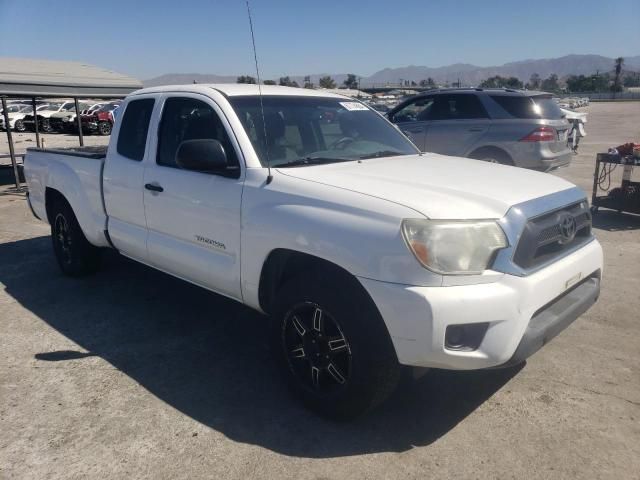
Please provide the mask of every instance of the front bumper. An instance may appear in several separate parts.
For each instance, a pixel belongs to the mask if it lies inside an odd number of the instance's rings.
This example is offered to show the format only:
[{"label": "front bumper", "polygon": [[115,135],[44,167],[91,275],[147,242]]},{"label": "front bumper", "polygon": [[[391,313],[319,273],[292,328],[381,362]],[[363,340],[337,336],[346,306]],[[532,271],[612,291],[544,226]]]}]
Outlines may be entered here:
[{"label": "front bumper", "polygon": [[[599,290],[599,273],[602,268],[602,250],[596,239],[573,253],[530,275],[521,277],[507,274],[497,275],[495,282],[466,285],[435,287],[409,286],[359,278],[379,309],[391,336],[399,362],[404,365],[462,370],[482,369],[521,362],[565,328],[596,301]],[[479,346],[473,351],[452,350],[445,348],[445,333],[448,326],[486,322],[488,328]],[[583,293],[588,299],[581,300]]]}]

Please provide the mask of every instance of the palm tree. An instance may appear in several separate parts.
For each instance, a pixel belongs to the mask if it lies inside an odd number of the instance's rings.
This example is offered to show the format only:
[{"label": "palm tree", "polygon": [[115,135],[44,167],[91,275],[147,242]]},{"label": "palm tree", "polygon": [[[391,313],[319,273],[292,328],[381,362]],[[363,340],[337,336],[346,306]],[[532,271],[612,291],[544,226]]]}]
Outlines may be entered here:
[{"label": "palm tree", "polygon": [[621,90],[620,81],[620,77],[624,63],[624,59],[623,57],[619,57],[615,59],[615,72],[614,87],[614,91],[619,91]]}]

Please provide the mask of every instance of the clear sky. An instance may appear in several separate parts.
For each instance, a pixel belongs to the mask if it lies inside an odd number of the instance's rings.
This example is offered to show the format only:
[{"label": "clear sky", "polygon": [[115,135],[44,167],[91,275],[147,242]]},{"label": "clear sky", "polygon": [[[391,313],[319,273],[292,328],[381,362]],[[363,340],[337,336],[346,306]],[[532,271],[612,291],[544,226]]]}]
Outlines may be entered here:
[{"label": "clear sky", "polygon": [[[455,63],[468,63],[485,66],[526,59],[556,57],[571,53],[593,53],[612,57],[640,55],[640,0],[484,1],[427,0],[369,1],[251,0],[258,53],[263,78],[274,78],[284,74],[341,73],[351,72],[367,76],[382,68],[412,65],[440,66]],[[0,57],[7,56],[85,61],[144,79],[167,73],[253,74],[253,59],[245,4],[244,0],[0,0]]]}]

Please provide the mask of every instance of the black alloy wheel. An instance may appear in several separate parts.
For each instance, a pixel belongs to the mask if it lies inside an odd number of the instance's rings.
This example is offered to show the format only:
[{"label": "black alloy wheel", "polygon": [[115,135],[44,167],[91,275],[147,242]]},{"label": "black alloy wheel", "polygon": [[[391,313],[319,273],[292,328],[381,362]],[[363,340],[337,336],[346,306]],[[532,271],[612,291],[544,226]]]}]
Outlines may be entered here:
[{"label": "black alloy wheel", "polygon": [[69,224],[67,220],[62,213],[58,213],[55,218],[53,226],[54,232],[53,238],[56,252],[59,256],[60,262],[68,266],[72,265],[73,240],[70,233]]},{"label": "black alloy wheel", "polygon": [[352,366],[351,349],[348,341],[338,323],[333,316],[319,305],[311,302],[305,302],[294,306],[288,313],[283,323],[282,336],[283,347],[286,353],[289,367],[302,386],[306,389],[317,394],[330,394],[347,387],[350,378]]},{"label": "black alloy wheel", "polygon": [[98,131],[100,135],[105,136],[110,135],[111,133],[112,128],[110,123],[105,121],[103,121],[98,123]]},{"label": "black alloy wheel", "polygon": [[100,249],[90,244],[84,235],[73,211],[66,201],[59,200],[54,202],[48,210],[48,216],[51,220],[51,233],[54,252],[59,265],[64,274],[74,277],[81,276],[95,272],[100,266]]}]

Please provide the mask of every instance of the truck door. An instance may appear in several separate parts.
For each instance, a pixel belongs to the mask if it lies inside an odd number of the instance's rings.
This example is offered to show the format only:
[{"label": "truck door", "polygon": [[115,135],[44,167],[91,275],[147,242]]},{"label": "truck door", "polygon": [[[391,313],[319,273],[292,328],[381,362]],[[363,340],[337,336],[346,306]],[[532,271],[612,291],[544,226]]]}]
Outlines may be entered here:
[{"label": "truck door", "polygon": [[465,156],[469,151],[482,137],[488,131],[490,123],[488,115],[477,96],[473,94],[443,94],[435,96],[435,102],[428,114],[429,124],[429,129],[426,135],[425,150],[446,155]]},{"label": "truck door", "polygon": [[147,263],[147,250],[146,245],[147,229],[143,199],[144,160],[148,152],[147,148],[149,125],[155,101],[152,97],[136,96],[125,105],[122,120],[116,127],[111,138],[103,174],[103,191],[105,207],[109,220],[108,229],[111,240],[117,249],[125,255]]},{"label": "truck door", "polygon": [[[219,107],[209,98],[201,95],[185,93],[165,96],[158,131],[155,157],[148,160],[144,176],[144,202],[148,229],[147,246],[151,265],[202,286],[237,299],[241,299],[240,284],[240,214],[243,183],[243,171],[240,166],[240,151],[227,121]],[[181,142],[196,139],[214,139],[220,141],[227,155],[228,163],[235,167],[232,175],[188,170],[180,168],[176,163],[176,153]]]},{"label": "truck door", "polygon": [[402,131],[421,151],[425,151],[425,140],[428,127],[427,116],[430,109],[433,103],[433,97],[416,97],[389,116],[390,120],[397,125]]}]

